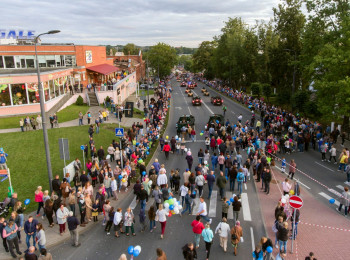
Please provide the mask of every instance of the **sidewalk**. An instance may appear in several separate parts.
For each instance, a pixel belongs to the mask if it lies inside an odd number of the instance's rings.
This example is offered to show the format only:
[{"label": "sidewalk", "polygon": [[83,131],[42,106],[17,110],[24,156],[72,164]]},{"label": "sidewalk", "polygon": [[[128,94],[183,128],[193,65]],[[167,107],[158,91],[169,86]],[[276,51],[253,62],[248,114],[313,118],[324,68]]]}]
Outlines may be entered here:
[{"label": "sidewalk", "polygon": [[[349,220],[335,211],[335,204],[334,211],[311,195],[308,191],[301,186],[301,190],[300,195],[303,200],[303,206],[300,211],[300,222],[298,226],[298,234],[293,247],[293,254],[290,253],[291,249],[291,239],[288,240],[287,249],[287,259],[304,259],[310,252],[314,252],[317,259],[349,259],[346,256],[346,249],[350,242],[349,232],[350,230]],[[270,185],[270,192],[267,196],[261,189],[261,182],[256,184],[259,199],[268,235],[274,243],[275,239],[275,234],[272,230],[272,226],[274,222],[274,211],[276,206],[282,195],[282,183],[287,176],[283,174],[276,168],[272,166],[272,181]],[[279,251],[274,246],[273,254],[275,257]],[[291,222],[288,220],[289,227],[291,230]]]}]

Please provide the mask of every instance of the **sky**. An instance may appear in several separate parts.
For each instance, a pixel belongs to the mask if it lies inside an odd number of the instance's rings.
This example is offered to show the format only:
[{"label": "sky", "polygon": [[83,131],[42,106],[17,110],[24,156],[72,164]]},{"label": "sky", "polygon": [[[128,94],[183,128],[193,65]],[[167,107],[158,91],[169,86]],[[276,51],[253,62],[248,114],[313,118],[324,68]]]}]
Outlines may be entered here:
[{"label": "sky", "polygon": [[197,47],[203,41],[212,40],[215,35],[220,35],[220,31],[229,17],[240,17],[248,24],[255,24],[256,19],[268,21],[273,18],[272,7],[277,7],[279,0],[200,0],[129,0],[125,1],[115,0],[60,0],[56,1],[50,0],[1,0],[1,30],[34,30],[36,34],[56,29],[61,30],[61,33],[54,35],[48,35],[42,38],[42,42],[57,43],[69,43],[95,45],[103,44],[118,45],[123,45],[127,43],[133,43],[140,46],[151,46],[163,42],[175,47],[183,46],[188,47]]}]

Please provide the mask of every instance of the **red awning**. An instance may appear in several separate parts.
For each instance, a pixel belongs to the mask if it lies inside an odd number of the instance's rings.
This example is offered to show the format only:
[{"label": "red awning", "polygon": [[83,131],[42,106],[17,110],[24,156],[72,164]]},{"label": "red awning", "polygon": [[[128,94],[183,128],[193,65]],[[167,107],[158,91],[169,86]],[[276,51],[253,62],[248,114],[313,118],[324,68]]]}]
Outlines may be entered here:
[{"label": "red awning", "polygon": [[86,68],[89,70],[105,75],[107,75],[117,71],[120,70],[119,68],[108,64],[103,64],[99,65],[93,66]]}]

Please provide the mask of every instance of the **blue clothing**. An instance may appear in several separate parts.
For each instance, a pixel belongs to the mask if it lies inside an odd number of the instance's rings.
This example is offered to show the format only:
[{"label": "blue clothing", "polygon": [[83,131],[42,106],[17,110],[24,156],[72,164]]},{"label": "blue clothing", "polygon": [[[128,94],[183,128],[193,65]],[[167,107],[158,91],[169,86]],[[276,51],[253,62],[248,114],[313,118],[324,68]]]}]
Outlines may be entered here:
[{"label": "blue clothing", "polygon": [[214,236],[212,230],[209,228],[205,228],[202,232],[202,236],[205,242],[206,242],[210,243],[212,240]]},{"label": "blue clothing", "polygon": [[253,259],[256,260],[263,260],[263,251],[262,250],[258,252],[254,251],[253,250],[252,256],[253,254]]},{"label": "blue clothing", "polygon": [[[4,229],[6,232],[8,234],[15,230],[17,226],[15,225],[17,224],[13,224],[11,228],[7,225],[4,227]],[[11,240],[15,238],[16,236],[17,238],[17,232],[14,233],[6,237],[7,240]]]},{"label": "blue clothing", "polygon": [[1,153],[5,156],[0,156],[0,164],[2,164],[6,163],[6,157],[9,155],[6,153]]},{"label": "blue clothing", "polygon": [[33,219],[32,222],[26,221],[24,225],[24,230],[26,234],[31,233],[36,233],[37,230],[36,227],[38,223],[39,222],[35,219]]},{"label": "blue clothing", "polygon": [[154,162],[153,165],[155,169],[156,172],[158,173],[160,169],[160,164],[158,162]]}]

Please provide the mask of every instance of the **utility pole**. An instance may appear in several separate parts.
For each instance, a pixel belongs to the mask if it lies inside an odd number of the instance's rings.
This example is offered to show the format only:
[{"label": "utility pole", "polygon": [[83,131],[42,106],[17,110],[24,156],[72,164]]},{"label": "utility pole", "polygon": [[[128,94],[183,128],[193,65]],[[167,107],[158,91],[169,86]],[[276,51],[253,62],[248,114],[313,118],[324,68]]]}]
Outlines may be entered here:
[{"label": "utility pole", "polygon": [[148,61],[148,57],[147,59],[147,92],[148,104],[148,108],[150,104],[149,95],[149,72]]}]

